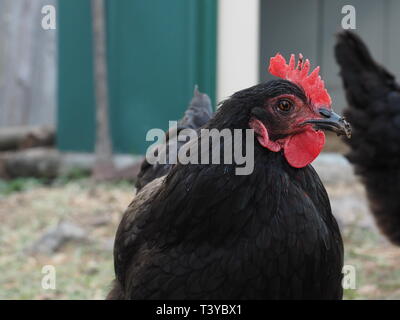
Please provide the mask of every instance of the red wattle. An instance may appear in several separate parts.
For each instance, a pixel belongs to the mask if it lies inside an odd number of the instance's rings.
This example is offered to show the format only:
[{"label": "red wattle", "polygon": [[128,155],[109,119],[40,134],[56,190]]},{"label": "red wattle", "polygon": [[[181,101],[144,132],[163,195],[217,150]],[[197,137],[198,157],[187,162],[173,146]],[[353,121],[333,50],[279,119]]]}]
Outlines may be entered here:
[{"label": "red wattle", "polygon": [[257,133],[257,139],[262,146],[274,152],[279,152],[283,147],[284,151],[284,155],[289,164],[293,167],[300,168],[304,167],[311,163],[320,153],[325,143],[325,134],[321,131],[317,131],[311,128],[311,127],[302,132],[278,141],[273,141],[269,139],[268,131],[262,122],[256,119],[252,119],[250,122],[250,127]]},{"label": "red wattle", "polygon": [[316,131],[311,128],[303,132],[289,137],[288,137],[285,143],[284,150],[284,154],[286,159],[291,166],[297,168],[301,168],[306,166],[312,162],[321,152],[325,142],[325,134],[321,131]]},{"label": "red wattle", "polygon": [[264,147],[274,152],[277,152],[281,150],[281,145],[269,139],[269,136],[268,131],[262,122],[256,119],[252,119],[250,123],[250,127],[258,134],[257,138],[260,144]]}]

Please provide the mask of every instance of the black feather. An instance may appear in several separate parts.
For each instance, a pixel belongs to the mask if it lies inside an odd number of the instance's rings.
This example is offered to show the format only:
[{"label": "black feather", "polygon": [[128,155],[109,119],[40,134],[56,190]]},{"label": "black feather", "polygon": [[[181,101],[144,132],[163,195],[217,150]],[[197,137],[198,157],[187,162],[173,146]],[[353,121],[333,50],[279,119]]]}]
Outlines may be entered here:
[{"label": "black feather", "polygon": [[374,61],[366,46],[358,36],[348,31],[339,34],[335,49],[336,59],[340,67],[340,72],[349,106],[345,111],[345,115],[354,128],[352,138],[348,142],[351,150],[347,157],[355,167],[355,172],[361,176],[366,189],[372,211],[379,226],[383,232],[393,243],[400,245],[400,199],[398,195],[400,191],[400,87],[396,82],[394,76],[383,67]]},{"label": "black feather", "polygon": [[[178,123],[176,132],[167,132],[167,139],[162,145],[158,147],[158,153],[165,153],[169,160],[169,151],[167,145],[171,135],[177,135],[182,129],[197,129],[203,126],[208,121],[209,121],[213,114],[211,101],[207,94],[202,93],[198,90],[198,86],[195,86],[194,91],[194,95],[182,119]],[[155,179],[165,175],[170,171],[172,165],[168,164],[158,164],[152,165],[145,160],[141,163],[141,168],[136,181],[136,188],[138,192],[147,184]],[[177,141],[176,145],[172,145],[173,148],[177,148],[178,151],[184,143]]]},{"label": "black feather", "polygon": [[[341,272],[343,264],[343,248],[338,226],[332,214],[327,194],[317,174],[311,166],[300,169],[290,167],[281,152],[274,153],[255,143],[254,171],[248,176],[235,175],[235,164],[186,165],[178,164],[172,167],[166,177],[153,180],[140,191],[125,213],[118,229],[115,242],[114,259],[117,284],[110,297],[132,299],[342,299]],[[252,106],[261,104],[266,97],[283,92],[294,92],[301,97],[303,93],[297,86],[286,81],[273,81],[238,92],[223,103],[215,115],[203,128],[229,129],[247,129]]]}]

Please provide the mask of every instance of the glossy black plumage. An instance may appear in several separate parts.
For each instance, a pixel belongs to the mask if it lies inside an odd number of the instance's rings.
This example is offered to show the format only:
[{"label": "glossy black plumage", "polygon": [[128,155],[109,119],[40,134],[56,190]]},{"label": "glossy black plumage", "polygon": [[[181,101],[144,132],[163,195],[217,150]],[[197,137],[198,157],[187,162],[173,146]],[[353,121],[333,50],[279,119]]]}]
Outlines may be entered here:
[{"label": "glossy black plumage", "polygon": [[336,58],[341,70],[341,75],[349,106],[345,111],[345,115],[352,125],[353,129],[353,138],[347,141],[352,151],[346,156],[354,166],[357,174],[361,176],[362,180],[365,185],[371,208],[377,223],[383,232],[393,243],[400,245],[400,199],[399,195],[400,189],[400,88],[392,74],[373,60],[366,46],[358,36],[350,32],[339,33],[335,50]]},{"label": "glossy black plumage", "polygon": [[[290,167],[281,152],[274,153],[255,143],[255,166],[252,174],[245,176],[235,175],[235,165],[175,165],[166,177],[153,180],[140,191],[125,213],[117,232],[114,254],[116,278],[108,299],[338,299],[342,298],[341,271],[343,263],[343,247],[337,224],[332,214],[327,194],[317,174],[311,166],[300,169]],[[273,81],[238,92],[223,103],[213,118],[206,124],[205,128],[246,129],[254,106],[260,106],[266,98],[285,92],[304,95],[298,87],[286,81]]]}]

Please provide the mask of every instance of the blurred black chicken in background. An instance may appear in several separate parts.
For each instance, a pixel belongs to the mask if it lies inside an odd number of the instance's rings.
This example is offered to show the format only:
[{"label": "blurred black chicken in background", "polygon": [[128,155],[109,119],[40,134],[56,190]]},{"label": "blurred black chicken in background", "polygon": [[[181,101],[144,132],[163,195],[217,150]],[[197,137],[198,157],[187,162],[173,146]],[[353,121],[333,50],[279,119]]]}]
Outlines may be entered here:
[{"label": "blurred black chicken in background", "polygon": [[[168,146],[169,142],[177,145],[171,145],[172,148],[179,150],[180,148],[185,142],[175,140],[172,142],[172,137],[178,135],[181,130],[186,129],[197,129],[203,126],[207,121],[211,119],[213,112],[211,101],[208,95],[199,91],[197,85],[194,89],[194,95],[182,119],[177,123],[177,128],[169,130],[166,134],[166,141],[163,143],[157,146],[157,153],[165,153],[167,161],[169,158],[169,153]],[[141,168],[136,181],[136,190],[138,192],[148,183],[157,178],[165,175],[170,171],[172,164],[160,164],[157,163],[153,165],[149,163],[145,158],[141,164]]]},{"label": "blurred black chicken in background", "polygon": [[384,234],[396,245],[400,245],[400,88],[393,75],[383,67],[373,60],[366,46],[356,34],[347,31],[339,34],[335,50],[336,59],[340,67],[340,71],[349,107],[344,111],[345,116],[352,125],[353,131],[352,139],[346,141],[352,149],[347,156],[349,160],[355,167],[355,171],[361,178],[365,186],[371,209],[378,225]]}]

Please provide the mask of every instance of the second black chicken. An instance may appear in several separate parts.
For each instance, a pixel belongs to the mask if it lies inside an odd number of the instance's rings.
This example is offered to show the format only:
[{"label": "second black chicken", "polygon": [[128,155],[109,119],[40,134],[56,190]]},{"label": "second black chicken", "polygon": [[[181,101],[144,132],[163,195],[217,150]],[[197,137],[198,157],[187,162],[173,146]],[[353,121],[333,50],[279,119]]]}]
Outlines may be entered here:
[{"label": "second black chicken", "polygon": [[384,234],[395,244],[400,245],[400,104],[400,87],[393,75],[373,59],[366,46],[356,34],[348,31],[339,34],[335,50],[336,58],[341,70],[340,72],[349,105],[344,114],[352,124],[353,130],[353,138],[347,141],[351,149],[347,157],[355,167],[355,172],[361,177],[366,189],[372,212],[378,225]]}]

